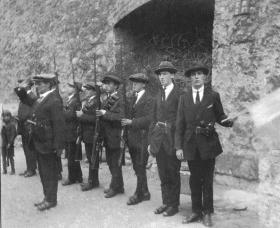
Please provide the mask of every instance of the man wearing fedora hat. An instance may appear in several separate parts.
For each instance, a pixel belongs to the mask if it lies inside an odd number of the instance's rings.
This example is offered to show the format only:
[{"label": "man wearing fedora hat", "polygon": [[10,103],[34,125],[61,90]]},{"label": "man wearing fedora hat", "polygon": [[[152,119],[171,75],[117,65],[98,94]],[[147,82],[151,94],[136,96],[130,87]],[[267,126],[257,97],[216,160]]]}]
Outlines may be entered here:
[{"label": "man wearing fedora hat", "polygon": [[[30,138],[30,125],[27,121],[27,119],[31,118],[32,110],[32,108],[21,101],[20,102],[18,108],[18,112],[17,116],[18,120],[18,134],[21,135],[23,149],[26,161],[26,170],[22,173],[18,174],[21,176],[28,177],[34,176],[36,173],[37,164],[36,159],[36,155],[34,149],[30,146],[29,142]],[[15,89],[16,94],[20,94],[21,90],[25,90],[31,96],[32,92],[31,93],[31,89],[34,83],[32,82],[31,78],[27,78],[22,80],[18,80],[18,85]],[[32,96],[36,97],[35,93]]]},{"label": "man wearing fedora hat", "polygon": [[150,193],[148,189],[146,171],[146,167],[148,159],[148,153],[147,149],[148,145],[148,134],[149,126],[151,122],[152,118],[153,99],[151,95],[145,89],[146,85],[149,81],[148,77],[142,73],[137,73],[139,74],[134,74],[129,77],[129,80],[132,81],[132,89],[135,93],[129,105],[129,119],[122,119],[122,126],[128,126],[128,143],[129,151],[131,158],[134,170],[137,177],[137,186],[134,195],[130,197],[127,203],[129,205],[134,205],[141,202],[141,201],[150,200]]},{"label": "man wearing fedora hat", "polygon": [[190,172],[190,184],[192,204],[192,214],[184,219],[182,223],[188,223],[195,222],[202,219],[205,226],[212,226],[212,222],[211,215],[214,211],[213,204],[213,178],[215,166],[215,158],[223,151],[216,131],[214,127],[216,122],[225,127],[232,127],[233,121],[226,116],[224,112],[219,93],[215,92],[209,87],[204,86],[205,80],[209,72],[208,68],[201,64],[197,64],[185,72],[185,76],[191,78],[191,82],[192,88],[185,94],[180,97],[177,116],[175,140],[176,154],[179,160],[187,160]]},{"label": "man wearing fedora hat", "polygon": [[96,113],[97,116],[101,117],[101,121],[104,143],[106,151],[106,158],[109,168],[111,175],[111,182],[109,188],[104,190],[105,198],[110,198],[116,195],[124,192],[124,187],[122,171],[122,165],[119,165],[119,160],[121,153],[121,148],[120,144],[121,140],[121,134],[122,130],[121,121],[124,117],[124,103],[123,98],[118,91],[119,86],[121,82],[120,78],[115,75],[110,73],[103,78],[102,83],[104,83],[104,87],[109,97],[103,102],[101,110],[97,110]]},{"label": "man wearing fedora hat", "polygon": [[175,126],[177,110],[180,95],[183,92],[173,84],[173,80],[174,76],[177,71],[171,62],[167,61],[162,61],[159,66],[155,71],[159,78],[162,88],[156,98],[153,110],[153,120],[149,132],[149,145],[148,149],[151,155],[156,157],[159,175],[161,182],[162,200],[163,204],[154,211],[155,214],[159,214],[163,213],[164,216],[172,216],[178,212],[180,193],[180,169],[181,163],[177,158],[175,153],[174,142]]},{"label": "man wearing fedora hat", "polygon": [[86,156],[89,163],[88,179],[87,183],[82,184],[81,187],[82,191],[88,191],[99,186],[99,156],[96,156],[96,162],[93,170],[92,167],[91,160],[93,145],[93,141],[95,128],[96,116],[96,109],[97,101],[95,85],[93,82],[89,82],[83,86],[85,94],[86,99],[81,110],[76,112],[77,117],[80,123],[81,131],[81,138],[85,145]]},{"label": "man wearing fedora hat", "polygon": [[34,204],[39,209],[37,210],[43,211],[48,209],[57,205],[58,174],[58,166],[57,157],[60,156],[64,147],[64,124],[63,109],[61,101],[57,97],[52,87],[53,85],[54,75],[50,74],[43,74],[34,76],[33,79],[34,83],[39,96],[35,99],[29,96],[26,91],[22,91],[20,98],[22,102],[32,106],[32,111],[31,120],[27,120],[32,124],[31,144],[36,152],[39,172],[43,188],[44,197],[43,201]]},{"label": "man wearing fedora hat", "polygon": [[66,125],[65,132],[66,141],[66,145],[68,164],[68,179],[61,184],[65,186],[73,184],[73,183],[77,182],[81,183],[83,180],[82,176],[82,172],[80,162],[75,160],[76,150],[77,149],[76,145],[76,141],[78,137],[78,133],[77,130],[78,126],[78,122],[76,114],[76,111],[81,109],[80,93],[82,90],[82,84],[78,82],[74,82],[73,84],[68,83],[69,89],[69,95],[66,102],[64,109],[64,116]]}]

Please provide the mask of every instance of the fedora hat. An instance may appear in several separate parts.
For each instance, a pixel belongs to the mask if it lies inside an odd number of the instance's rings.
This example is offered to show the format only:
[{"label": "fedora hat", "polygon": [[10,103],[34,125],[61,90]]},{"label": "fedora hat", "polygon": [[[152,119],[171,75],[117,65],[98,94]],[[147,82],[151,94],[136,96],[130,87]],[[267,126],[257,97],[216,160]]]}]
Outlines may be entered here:
[{"label": "fedora hat", "polygon": [[172,63],[173,62],[167,61],[162,61],[161,63],[160,61],[159,67],[154,71],[156,74],[160,74],[160,72],[165,71],[167,71],[174,74],[178,71],[177,70],[175,67]]},{"label": "fedora hat", "polygon": [[208,67],[201,63],[197,63],[192,67],[190,67],[190,68],[186,70],[184,75],[187,77],[190,77],[192,72],[198,71],[202,71],[205,75],[208,75],[209,71]]},{"label": "fedora hat", "polygon": [[149,78],[143,73],[136,73],[138,74],[134,74],[129,76],[129,80],[133,82],[138,82],[147,83],[149,82]]},{"label": "fedora hat", "polygon": [[121,85],[121,79],[117,76],[111,73],[103,77],[102,81],[101,82],[105,84],[109,82],[113,82],[119,85],[120,83]]}]

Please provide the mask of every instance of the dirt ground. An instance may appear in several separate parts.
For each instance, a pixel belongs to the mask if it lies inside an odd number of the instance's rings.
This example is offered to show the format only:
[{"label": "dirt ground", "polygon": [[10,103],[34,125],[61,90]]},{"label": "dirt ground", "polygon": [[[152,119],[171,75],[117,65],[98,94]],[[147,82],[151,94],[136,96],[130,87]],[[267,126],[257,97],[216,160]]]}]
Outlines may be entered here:
[{"label": "dirt ground", "polygon": [[[131,166],[127,166],[123,168],[125,187],[125,194],[119,195],[110,199],[104,199],[103,189],[108,185],[110,178],[109,172],[106,164],[102,164],[100,170],[100,187],[94,190],[86,192],[81,192],[79,184],[63,187],[59,182],[58,199],[58,206],[44,212],[39,212],[32,204],[43,198],[42,192],[42,188],[38,174],[30,178],[25,178],[17,175],[25,169],[25,162],[23,152],[21,148],[17,148],[15,153],[16,169],[16,175],[13,176],[1,174],[1,191],[2,227],[7,228],[58,227],[56,228],[71,227],[83,227],[106,228],[122,227],[135,228],[139,227],[148,228],[163,228],[180,227],[197,228],[204,227],[201,223],[197,223],[186,225],[181,224],[183,217],[191,212],[190,196],[186,195],[181,195],[180,213],[172,217],[166,218],[161,215],[154,215],[153,210],[161,204],[161,198],[160,185],[156,172],[148,171],[149,181],[149,186],[152,196],[151,200],[139,204],[135,206],[127,206],[126,202],[128,198],[134,191],[136,180]],[[219,186],[215,186],[215,213],[213,217],[214,227],[221,228],[255,228],[259,227],[255,204],[256,198],[255,194],[240,191]],[[67,160],[63,159],[63,177],[66,178],[67,174]],[[87,163],[82,163],[84,178],[85,181],[87,177]],[[235,211],[234,208],[240,206],[240,203],[243,208],[244,204],[248,209],[244,211]]]}]

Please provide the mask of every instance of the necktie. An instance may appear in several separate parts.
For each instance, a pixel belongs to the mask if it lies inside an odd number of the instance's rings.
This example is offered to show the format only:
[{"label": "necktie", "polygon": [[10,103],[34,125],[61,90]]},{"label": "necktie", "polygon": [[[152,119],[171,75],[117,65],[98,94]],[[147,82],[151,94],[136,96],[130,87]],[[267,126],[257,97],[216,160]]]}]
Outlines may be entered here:
[{"label": "necktie", "polygon": [[197,89],[196,98],[196,102],[194,103],[199,104],[200,103],[200,99],[199,92]]}]

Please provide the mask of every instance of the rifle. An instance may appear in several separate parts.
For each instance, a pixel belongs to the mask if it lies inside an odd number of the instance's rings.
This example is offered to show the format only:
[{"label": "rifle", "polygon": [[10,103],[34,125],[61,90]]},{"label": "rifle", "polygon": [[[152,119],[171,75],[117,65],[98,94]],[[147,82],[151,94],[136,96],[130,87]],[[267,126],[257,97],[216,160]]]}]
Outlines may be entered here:
[{"label": "rifle", "polygon": [[[81,143],[82,139],[82,126],[80,122],[78,123],[77,132],[77,136],[78,136],[76,140],[76,149],[74,158],[76,162],[77,161],[83,160],[82,159],[82,147]],[[80,106],[79,109],[81,109],[81,100],[79,94],[78,95],[78,101]]]},{"label": "rifle", "polygon": [[[127,143],[127,128],[124,126],[122,129],[121,133],[120,150],[121,148],[120,155],[118,161],[118,165],[121,166],[122,164],[125,165],[125,158],[124,160],[125,151]],[[124,79],[123,87],[123,91],[124,107],[124,114],[126,118],[127,116],[127,108],[126,91],[126,80]],[[121,75],[122,78],[123,76],[123,57],[122,42],[120,45],[120,60],[121,60],[120,64],[121,70],[120,69]]]},{"label": "rifle", "polygon": [[[91,156],[91,169],[96,169],[95,164],[99,155],[100,147],[101,149],[100,138],[100,117],[97,116],[96,118],[95,127],[93,142],[93,146]],[[100,98],[101,94],[100,86],[96,85],[95,84],[96,92],[97,102],[96,109],[100,110],[101,108],[101,102]]]}]

